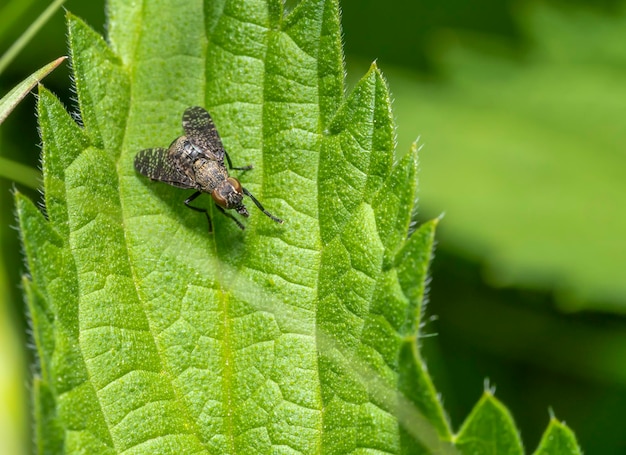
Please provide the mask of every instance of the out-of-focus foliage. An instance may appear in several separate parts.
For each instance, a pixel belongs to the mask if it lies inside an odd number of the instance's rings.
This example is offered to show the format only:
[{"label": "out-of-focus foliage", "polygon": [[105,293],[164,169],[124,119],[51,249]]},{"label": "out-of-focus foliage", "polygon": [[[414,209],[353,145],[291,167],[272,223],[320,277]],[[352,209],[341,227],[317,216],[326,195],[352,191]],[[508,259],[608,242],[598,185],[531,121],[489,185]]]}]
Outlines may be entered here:
[{"label": "out-of-focus foliage", "polygon": [[[52,17],[65,1],[66,0],[55,0],[29,25],[13,43],[4,53],[0,59],[0,74],[11,64],[14,59],[24,48],[49,20]],[[13,6],[18,2],[14,0],[5,7],[4,10],[0,11],[0,15],[10,16],[10,14],[7,14],[7,9],[11,10]]]},{"label": "out-of-focus foliage", "polygon": [[[24,405],[26,394],[23,387],[25,373],[20,367],[23,362],[23,347],[21,343],[21,339],[17,336],[14,318],[10,316],[10,310],[7,306],[9,302],[6,298],[10,284],[7,282],[4,263],[0,261],[0,453],[10,455],[22,453],[25,447],[26,433],[26,409]],[[4,239],[0,238],[0,251],[3,247]],[[4,224],[4,216],[0,220]]]},{"label": "out-of-focus foliage", "polygon": [[[440,30],[452,30],[481,33],[508,44],[513,52],[518,53],[533,45],[529,40],[529,31],[523,20],[524,9],[530,5],[539,4],[557,5],[564,8],[580,7],[613,14],[621,9],[624,0],[545,0],[538,2],[527,0],[416,0],[386,0],[382,6],[379,0],[344,0],[342,4],[344,13],[342,21],[347,38],[345,45],[347,56],[359,56],[368,61],[378,59],[386,66],[390,64],[421,71],[432,76],[441,70],[438,60],[440,55],[438,48]],[[298,0],[287,0],[290,4]]]},{"label": "out-of-focus foliage", "polygon": [[[428,211],[444,210],[450,215],[446,219],[447,241],[465,253],[482,259],[488,266],[488,276],[494,283],[556,290],[564,308],[593,308],[623,312],[626,308],[626,238],[626,190],[624,145],[626,141],[626,46],[626,15],[607,17],[587,12],[567,13],[541,8],[532,10],[527,21],[535,32],[535,44],[522,58],[512,59],[492,40],[484,38],[479,43],[492,54],[456,46],[444,53],[447,78],[442,82],[417,82],[415,76],[403,71],[389,72],[396,100],[400,148],[410,140],[417,126],[426,145],[422,157],[422,201]],[[449,36],[440,36],[444,43]]]}]

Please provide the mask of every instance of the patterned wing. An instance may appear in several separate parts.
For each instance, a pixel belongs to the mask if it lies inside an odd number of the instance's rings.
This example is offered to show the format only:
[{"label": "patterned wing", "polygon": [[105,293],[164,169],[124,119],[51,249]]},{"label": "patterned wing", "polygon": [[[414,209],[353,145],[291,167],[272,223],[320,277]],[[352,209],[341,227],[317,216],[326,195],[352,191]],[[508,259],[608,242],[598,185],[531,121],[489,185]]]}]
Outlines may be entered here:
[{"label": "patterned wing", "polygon": [[225,151],[220,137],[213,121],[208,112],[203,107],[195,106],[186,109],[183,115],[183,128],[187,137],[193,145],[208,156],[208,158],[216,161],[223,162]]},{"label": "patterned wing", "polygon": [[135,157],[134,166],[137,171],[150,179],[163,182],[179,188],[196,188],[196,184],[193,180],[170,165],[168,157],[168,151],[163,148],[142,149]]}]

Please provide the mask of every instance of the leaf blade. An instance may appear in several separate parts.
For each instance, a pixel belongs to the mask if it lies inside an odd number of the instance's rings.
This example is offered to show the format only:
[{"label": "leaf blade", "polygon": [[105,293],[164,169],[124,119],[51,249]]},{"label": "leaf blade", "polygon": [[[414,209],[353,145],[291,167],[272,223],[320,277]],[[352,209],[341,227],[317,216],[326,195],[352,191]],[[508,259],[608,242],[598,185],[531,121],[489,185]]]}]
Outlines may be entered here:
[{"label": "leaf blade", "polygon": [[541,440],[537,449],[534,453],[534,455],[550,455],[554,454],[573,455],[581,455],[582,453],[579,447],[574,434],[565,424],[552,417],[550,420],[548,427],[542,436]]},{"label": "leaf blade", "polygon": [[520,438],[509,411],[487,390],[465,421],[455,438],[455,445],[462,454],[481,453],[492,453],[523,454],[523,450]]},{"label": "leaf blade", "polygon": [[[374,65],[348,97],[344,97],[338,2],[334,0],[306,0],[285,17],[280,0],[251,0],[207,6],[198,1],[186,5],[150,0],[137,8],[111,0],[109,7],[114,23],[129,11],[128,31],[118,22],[112,24],[110,45],[77,18],[67,15],[77,88],[85,129],[78,127],[51,94],[41,89],[40,106],[48,220],[20,196],[20,221],[33,282],[26,286],[35,318],[41,322],[37,345],[43,365],[41,389],[50,399],[40,414],[65,436],[49,442],[66,450],[141,453],[337,452],[367,449],[397,453],[456,452],[449,446],[450,430],[434,388],[416,351],[428,268],[436,222],[426,223],[409,236],[417,189],[417,145],[399,163],[393,164],[394,132],[387,85]],[[236,165],[254,163],[255,171],[238,176],[269,209],[287,220],[282,227],[255,211],[243,234],[227,219],[214,216],[216,235],[208,236],[204,219],[182,206],[183,191],[151,182],[136,174],[132,162],[139,149],[165,145],[181,133],[181,112],[204,100]],[[338,214],[326,189],[341,193],[333,180],[340,177],[356,182],[342,196],[347,209]],[[205,18],[199,11],[218,12],[218,17]],[[87,426],[83,422],[86,414],[96,416]],[[418,424],[405,417],[419,414]]]}]

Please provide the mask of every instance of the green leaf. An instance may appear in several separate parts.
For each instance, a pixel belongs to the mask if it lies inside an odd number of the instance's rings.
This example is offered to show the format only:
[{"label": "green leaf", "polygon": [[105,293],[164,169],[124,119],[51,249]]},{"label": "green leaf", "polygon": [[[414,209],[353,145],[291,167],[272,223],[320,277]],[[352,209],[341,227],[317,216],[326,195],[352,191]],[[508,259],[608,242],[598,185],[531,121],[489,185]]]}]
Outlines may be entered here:
[{"label": "green leaf", "polygon": [[469,415],[456,436],[455,443],[462,454],[505,454],[509,455],[524,454],[520,438],[515,426],[513,419],[508,410],[494,397],[490,391],[485,391],[481,399]]},{"label": "green leaf", "polygon": [[[600,15],[584,10],[564,11],[536,5],[527,13],[527,28],[534,45],[519,59],[493,37],[441,35],[439,41],[447,78],[436,84],[399,69],[385,68],[394,89],[400,151],[419,134],[427,147],[421,157],[422,168],[421,193],[422,207],[428,214],[446,212],[445,242],[451,248],[484,263],[489,281],[505,286],[531,287],[556,292],[562,306],[570,311],[584,308],[623,312],[626,299],[626,280],[622,279],[626,263],[624,236],[626,217],[623,210],[626,181],[617,170],[626,167],[623,145],[626,140],[623,110],[626,92],[619,76],[623,67],[626,14]],[[475,44],[462,46],[458,42]]]},{"label": "green leaf", "polygon": [[552,417],[548,427],[543,435],[538,448],[534,453],[534,455],[551,455],[555,454],[578,455],[583,455],[577,443],[576,438],[572,431],[563,423]]},{"label": "green leaf", "polygon": [[[305,0],[287,15],[278,0],[226,1],[205,6],[200,2],[146,1],[141,4],[110,0],[108,42],[70,13],[68,23],[73,69],[83,128],[77,125],[55,96],[41,87],[38,108],[43,147],[45,217],[25,196],[16,195],[20,228],[30,273],[25,283],[41,370],[35,384],[38,453],[456,453],[449,424],[418,351],[420,319],[437,220],[412,227],[417,188],[417,146],[394,165],[394,132],[388,88],[375,64],[346,97],[338,4],[333,0]],[[286,220],[280,226],[253,208],[244,232],[213,209],[214,234],[207,233],[206,219],[181,203],[191,193],[143,178],[133,170],[133,157],[143,148],[165,146],[181,134],[181,113],[190,105],[204,105],[210,111],[235,165],[254,164],[254,170],[236,174],[268,209]]]}]

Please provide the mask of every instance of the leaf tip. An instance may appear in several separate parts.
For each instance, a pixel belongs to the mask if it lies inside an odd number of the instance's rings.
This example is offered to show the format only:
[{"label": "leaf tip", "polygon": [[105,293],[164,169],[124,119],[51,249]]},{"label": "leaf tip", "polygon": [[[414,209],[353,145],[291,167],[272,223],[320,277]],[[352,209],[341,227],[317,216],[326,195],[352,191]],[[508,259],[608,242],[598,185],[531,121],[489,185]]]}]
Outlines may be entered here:
[{"label": "leaf tip", "polygon": [[23,206],[27,197],[20,192],[16,187],[13,191],[13,195],[15,202],[16,210],[20,211],[20,210]]},{"label": "leaf tip", "polygon": [[66,21],[70,22],[69,21],[74,19],[78,17],[72,13],[68,10],[65,11],[65,15]]},{"label": "leaf tip", "polygon": [[39,83],[37,87],[37,96],[38,106],[40,110],[42,105],[44,101],[42,100],[45,98],[47,99],[53,96],[54,96],[50,90],[46,88],[43,84]]},{"label": "leaf tip", "polygon": [[[69,11],[66,11],[65,20],[66,18],[67,31],[70,38],[70,42],[71,44],[72,37],[79,33],[81,29],[91,29],[91,27],[83,20],[78,16],[74,14]],[[70,45],[70,49],[72,48]]]},{"label": "leaf tip", "polygon": [[372,78],[379,83],[383,83],[386,87],[388,85],[387,84],[382,72],[382,71],[378,65],[376,60],[375,60],[371,63],[370,67],[367,72],[365,78],[369,78],[370,77]]}]

